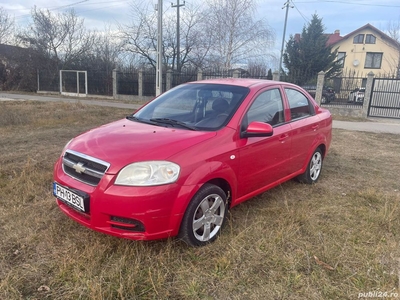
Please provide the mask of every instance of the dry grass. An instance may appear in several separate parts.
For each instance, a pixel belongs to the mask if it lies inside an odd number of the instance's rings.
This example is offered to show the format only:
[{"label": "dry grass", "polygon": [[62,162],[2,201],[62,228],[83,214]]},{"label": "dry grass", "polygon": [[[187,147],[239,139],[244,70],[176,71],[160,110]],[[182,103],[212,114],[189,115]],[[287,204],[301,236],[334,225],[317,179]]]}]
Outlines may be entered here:
[{"label": "dry grass", "polygon": [[63,146],[70,138],[87,129],[126,116],[130,111],[79,105],[27,102],[7,102],[0,105],[0,299],[328,299],[357,299],[359,293],[377,291],[399,293],[400,256],[398,243],[400,231],[400,186],[398,177],[400,173],[400,136],[335,130],[331,151],[325,162],[323,174],[318,184],[309,186],[290,181],[234,208],[222,235],[214,244],[201,248],[189,248],[175,239],[151,242],[135,242],[111,237],[91,231],[69,219],[58,209],[51,193],[52,167]]}]

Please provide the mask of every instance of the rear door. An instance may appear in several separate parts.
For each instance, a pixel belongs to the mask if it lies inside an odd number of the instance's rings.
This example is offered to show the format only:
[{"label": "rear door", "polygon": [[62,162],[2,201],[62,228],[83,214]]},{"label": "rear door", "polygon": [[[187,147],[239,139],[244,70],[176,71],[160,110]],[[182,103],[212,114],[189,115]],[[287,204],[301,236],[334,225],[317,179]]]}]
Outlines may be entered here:
[{"label": "rear door", "polygon": [[296,172],[302,168],[308,161],[309,156],[314,149],[313,149],[317,134],[321,126],[321,122],[319,116],[315,114],[315,110],[312,102],[300,91],[294,88],[285,87],[284,91],[288,101],[290,111],[292,144],[291,154],[292,160],[290,171],[292,173]]}]

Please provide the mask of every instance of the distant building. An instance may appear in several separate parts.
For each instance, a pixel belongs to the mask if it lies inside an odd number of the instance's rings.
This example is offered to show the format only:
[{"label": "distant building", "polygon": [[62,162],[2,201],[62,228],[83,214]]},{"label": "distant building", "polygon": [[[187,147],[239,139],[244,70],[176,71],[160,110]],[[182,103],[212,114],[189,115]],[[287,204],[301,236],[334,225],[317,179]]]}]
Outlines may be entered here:
[{"label": "distant building", "polygon": [[337,29],[333,34],[329,34],[327,44],[334,50],[338,47],[338,59],[342,59],[344,75],[352,75],[364,77],[371,71],[378,76],[399,76],[400,58],[400,44],[380,30],[369,24],[367,24],[342,37]]}]

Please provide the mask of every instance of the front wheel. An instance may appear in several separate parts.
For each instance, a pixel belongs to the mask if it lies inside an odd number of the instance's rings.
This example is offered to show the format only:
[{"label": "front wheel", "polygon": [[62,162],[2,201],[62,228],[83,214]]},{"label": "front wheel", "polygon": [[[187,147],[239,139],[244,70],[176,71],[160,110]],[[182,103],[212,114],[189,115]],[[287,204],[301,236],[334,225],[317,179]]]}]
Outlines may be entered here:
[{"label": "front wheel", "polygon": [[300,182],[310,184],[315,183],[318,179],[320,175],[322,169],[322,165],[323,159],[322,152],[320,148],[317,148],[314,152],[307,166],[307,168],[305,172],[297,177],[297,178]]},{"label": "front wheel", "polygon": [[228,208],[226,193],[218,186],[211,184],[205,184],[196,194],[190,202],[187,208],[181,224],[179,237],[190,246],[203,246],[214,241],[220,233],[222,227],[226,219]]}]

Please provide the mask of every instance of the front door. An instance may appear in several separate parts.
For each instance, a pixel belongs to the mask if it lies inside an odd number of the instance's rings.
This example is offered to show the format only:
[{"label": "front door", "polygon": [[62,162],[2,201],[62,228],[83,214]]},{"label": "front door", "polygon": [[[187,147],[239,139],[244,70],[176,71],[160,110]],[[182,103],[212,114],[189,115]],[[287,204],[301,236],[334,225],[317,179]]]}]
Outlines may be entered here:
[{"label": "front door", "polygon": [[291,149],[291,125],[286,123],[284,117],[284,108],[280,89],[277,87],[261,91],[255,98],[243,119],[242,129],[245,129],[251,122],[256,121],[268,123],[273,126],[274,132],[272,136],[268,137],[257,137],[241,138],[239,148],[240,166],[238,174],[238,198],[260,190],[289,174],[289,169]]}]

